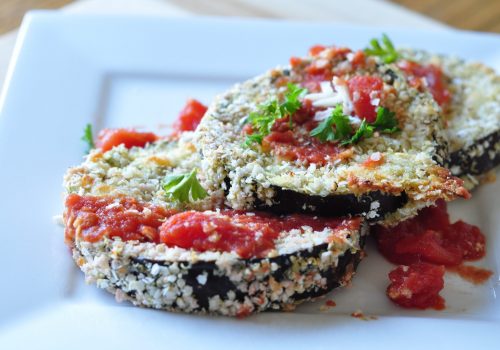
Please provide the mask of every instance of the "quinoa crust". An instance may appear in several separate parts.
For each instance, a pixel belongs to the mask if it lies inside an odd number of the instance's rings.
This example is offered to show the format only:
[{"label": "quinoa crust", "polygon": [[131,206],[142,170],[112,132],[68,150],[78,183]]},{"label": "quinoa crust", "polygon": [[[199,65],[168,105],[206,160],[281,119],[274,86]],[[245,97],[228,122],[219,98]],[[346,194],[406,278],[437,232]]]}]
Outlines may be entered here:
[{"label": "quinoa crust", "polygon": [[[327,196],[352,194],[358,196],[378,191],[396,196],[406,195],[408,199],[402,208],[385,220],[384,224],[393,224],[416,214],[417,209],[431,204],[438,198],[449,200],[469,195],[462,182],[441,166],[448,155],[448,147],[440,109],[428,92],[415,89],[408,85],[404,76],[395,65],[382,65],[369,58],[364,68],[349,68],[349,59],[335,63],[336,67],[341,65],[347,72],[343,79],[355,75],[371,75],[383,78],[385,99],[384,106],[396,113],[402,131],[393,135],[378,134],[348,148],[350,156],[341,160],[337,159],[323,166],[282,160],[258,147],[247,147],[243,144],[242,121],[264,101],[274,98],[280,99],[287,88],[279,83],[282,77],[292,81],[301,81],[301,71],[296,72],[289,66],[276,68],[262,75],[234,87],[224,94],[218,96],[210,106],[195,134],[194,141],[202,156],[202,166],[207,180],[204,185],[208,188],[215,189],[226,186],[226,204],[236,209],[252,209],[257,201],[271,207],[277,204],[275,187],[293,191],[306,195]],[[362,165],[376,151],[384,157],[384,162],[373,170]],[[328,58],[328,49],[318,56],[305,58],[306,62]],[[384,219],[381,213],[376,213],[378,220]]]},{"label": "quinoa crust", "polygon": [[[120,301],[127,300],[135,305],[179,312],[217,314],[231,316],[245,316],[252,313],[268,310],[292,310],[298,303],[312,299],[349,283],[359,262],[364,254],[362,248],[368,228],[361,219],[346,219],[346,223],[335,229],[327,228],[317,232],[307,226],[281,233],[275,241],[275,248],[262,258],[243,259],[233,252],[202,252],[154,243],[105,238],[94,243],[83,240],[80,234],[82,222],[65,212],[64,223],[76,233],[74,240],[66,242],[72,246],[74,260],[84,273],[87,282],[109,291]],[[219,208],[221,191],[214,191],[204,200],[182,205],[168,199],[160,183],[166,174],[188,172],[199,165],[199,157],[191,142],[192,133],[186,133],[177,141],[160,140],[141,148],[135,147],[128,149],[121,145],[107,152],[92,151],[81,165],[69,169],[63,182],[67,194],[104,197],[118,199],[129,196],[143,203],[181,211],[194,209],[200,211]]]},{"label": "quinoa crust", "polygon": [[500,76],[491,68],[476,62],[469,62],[454,56],[432,54],[426,51],[405,49],[400,51],[404,58],[410,59],[422,64],[433,64],[439,66],[448,79],[448,87],[452,95],[452,101],[444,113],[447,121],[447,127],[446,131],[450,146],[450,155],[447,164],[453,174],[462,178],[465,182],[467,188],[472,188],[481,183],[482,176],[500,163]]}]

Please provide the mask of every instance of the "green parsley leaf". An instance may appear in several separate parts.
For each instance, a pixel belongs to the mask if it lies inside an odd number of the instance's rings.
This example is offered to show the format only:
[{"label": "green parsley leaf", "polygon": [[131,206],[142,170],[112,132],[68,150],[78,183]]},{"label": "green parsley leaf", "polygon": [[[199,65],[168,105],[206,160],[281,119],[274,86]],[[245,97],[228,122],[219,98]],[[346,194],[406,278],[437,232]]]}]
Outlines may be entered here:
[{"label": "green parsley leaf", "polygon": [[370,42],[371,47],[365,49],[364,51],[367,55],[372,56],[377,56],[381,58],[384,63],[391,63],[396,61],[400,56],[393,44],[386,34],[382,34],[382,38],[380,43],[378,39],[372,39]]},{"label": "green parsley leaf", "polygon": [[208,194],[203,188],[198,181],[196,175],[196,169],[193,169],[190,173],[173,175],[175,174],[166,176],[163,183],[163,188],[168,196],[182,203],[193,201],[205,198]]},{"label": "green parsley leaf", "polygon": [[294,127],[292,118],[294,113],[300,108],[301,104],[299,99],[307,90],[289,82],[285,95],[285,100],[281,104],[276,100],[272,100],[258,106],[258,112],[253,112],[246,118],[245,123],[249,123],[253,126],[254,132],[252,135],[248,135],[245,141],[245,145],[249,146],[253,143],[261,143],[264,137],[271,133],[272,127],[277,119],[289,117],[290,128]]},{"label": "green parsley leaf", "polygon": [[[351,134],[352,130],[350,125],[348,116],[344,115],[343,112],[342,105],[338,104],[329,117],[324,120],[314,129],[310,132],[310,136],[316,137],[322,142],[341,140],[347,137]],[[335,130],[334,132],[333,126],[335,126]]]},{"label": "green parsley leaf", "polygon": [[369,125],[366,120],[364,118],[359,127],[353,136],[349,139],[345,140],[341,142],[341,145],[346,145],[355,143],[359,142],[361,138],[368,138],[372,136],[374,131],[374,130],[373,126]]},{"label": "green parsley leaf", "polygon": [[89,122],[85,127],[84,129],[84,133],[80,140],[84,141],[87,145],[87,149],[86,153],[88,153],[93,149],[95,148],[95,144],[93,138],[92,126]]},{"label": "green parsley leaf", "polygon": [[399,131],[398,122],[395,116],[395,113],[383,107],[378,107],[377,112],[376,121],[371,124],[382,132],[391,133]]},{"label": "green parsley leaf", "polygon": [[293,126],[293,121],[292,117],[295,112],[301,107],[301,103],[299,99],[302,96],[306,93],[306,89],[300,87],[292,83],[288,83],[287,88],[287,92],[285,96],[285,100],[280,106],[280,110],[283,117],[288,116],[289,118],[290,130]]}]

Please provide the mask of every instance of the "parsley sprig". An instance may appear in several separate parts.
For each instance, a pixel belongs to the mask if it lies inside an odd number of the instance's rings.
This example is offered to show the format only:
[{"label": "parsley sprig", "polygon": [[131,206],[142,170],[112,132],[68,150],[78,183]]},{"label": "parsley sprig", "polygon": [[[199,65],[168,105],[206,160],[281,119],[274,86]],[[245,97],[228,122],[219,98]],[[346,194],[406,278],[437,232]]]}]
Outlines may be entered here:
[{"label": "parsley sprig", "polygon": [[364,118],[356,131],[352,134],[353,129],[349,122],[349,117],[343,114],[342,105],[338,104],[329,117],[323,121],[314,129],[310,132],[310,136],[316,137],[322,142],[328,142],[339,141],[342,146],[358,143],[363,138],[367,138],[372,137],[375,131],[386,133],[393,133],[399,131],[398,124],[395,113],[383,107],[378,107],[376,119],[373,123],[368,123]]},{"label": "parsley sprig", "polygon": [[190,173],[180,174],[174,174],[166,176],[163,182],[163,188],[168,196],[182,203],[193,201],[205,198],[208,195],[204,188],[202,187],[197,179],[196,175],[197,171],[194,168]]},{"label": "parsley sprig", "polygon": [[245,122],[245,124],[251,124],[254,130],[252,134],[246,136],[245,145],[249,146],[254,143],[260,144],[265,136],[271,133],[272,127],[277,119],[288,117],[290,129],[293,129],[293,115],[301,106],[300,97],[306,93],[306,89],[300,87],[294,84],[288,83],[287,90],[284,101],[280,103],[275,99],[258,106],[258,111],[250,113]]},{"label": "parsley sprig", "polygon": [[93,136],[92,125],[89,123],[85,125],[83,137],[82,135],[81,140],[85,142],[87,146],[87,149],[86,153],[88,153],[93,149],[95,148],[95,144],[93,138]]},{"label": "parsley sprig", "polygon": [[384,63],[390,63],[394,62],[399,58],[399,54],[395,48],[392,42],[385,33],[380,40],[374,38],[370,42],[371,47],[365,49],[364,51],[367,55],[372,56],[377,56],[381,58]]},{"label": "parsley sprig", "polygon": [[[344,115],[343,112],[342,105],[338,104],[332,112],[329,117],[324,120],[314,129],[310,133],[311,136],[316,137],[322,142],[342,140],[349,136],[352,131],[348,116]],[[333,127],[333,126],[335,126],[335,131]]]}]

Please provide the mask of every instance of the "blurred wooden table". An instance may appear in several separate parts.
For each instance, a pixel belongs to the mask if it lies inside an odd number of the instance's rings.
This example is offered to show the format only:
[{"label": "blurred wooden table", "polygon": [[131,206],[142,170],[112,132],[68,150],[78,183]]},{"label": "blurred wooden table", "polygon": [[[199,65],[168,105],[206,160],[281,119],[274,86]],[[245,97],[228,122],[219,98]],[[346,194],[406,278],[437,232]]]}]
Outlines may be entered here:
[{"label": "blurred wooden table", "polygon": [[[464,29],[495,32],[500,33],[500,0],[391,0],[392,2],[455,27]],[[190,12],[201,14],[229,15],[233,14],[240,15],[252,15],[260,17],[281,17],[277,14],[263,11],[261,7],[254,7],[248,2],[243,3],[236,0],[220,0],[216,1],[198,0],[168,0],[173,4]],[[48,9],[59,8],[74,1],[72,0],[0,0],[0,35],[19,26],[22,17],[27,10],[43,8]]]}]

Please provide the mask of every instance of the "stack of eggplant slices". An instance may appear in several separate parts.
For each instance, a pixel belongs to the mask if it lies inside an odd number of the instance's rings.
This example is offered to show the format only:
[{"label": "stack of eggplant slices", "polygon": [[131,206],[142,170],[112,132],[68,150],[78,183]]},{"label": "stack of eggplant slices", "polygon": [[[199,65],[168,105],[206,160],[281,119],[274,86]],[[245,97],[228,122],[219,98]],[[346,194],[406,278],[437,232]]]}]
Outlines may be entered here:
[{"label": "stack of eggplant slices", "polygon": [[465,278],[488,279],[490,272],[462,262],[483,258],[487,244],[479,228],[461,221],[450,223],[445,202],[472,196],[469,191],[484,182],[494,180],[494,168],[500,161],[500,77],[491,69],[479,64],[417,50],[397,49],[385,35],[368,43],[364,51],[334,46],[313,46],[306,57],[292,57],[289,63],[237,85],[216,97],[208,107],[195,100],[189,100],[167,136],[126,128],[101,130],[94,138],[91,124],[86,126],[83,138],[90,148],[82,164],[69,169],[64,177],[65,199],[64,223],[66,243],[72,248],[73,258],[89,282],[114,294],[118,301],[127,300],[138,306],[182,312],[216,314],[241,317],[265,310],[293,310],[299,303],[325,295],[335,288],[349,285],[364,255],[363,248],[370,231],[381,254],[398,266],[389,274],[388,297],[400,307],[441,309],[446,305],[440,293],[445,270],[460,271]]}]

